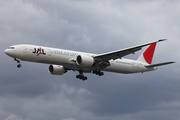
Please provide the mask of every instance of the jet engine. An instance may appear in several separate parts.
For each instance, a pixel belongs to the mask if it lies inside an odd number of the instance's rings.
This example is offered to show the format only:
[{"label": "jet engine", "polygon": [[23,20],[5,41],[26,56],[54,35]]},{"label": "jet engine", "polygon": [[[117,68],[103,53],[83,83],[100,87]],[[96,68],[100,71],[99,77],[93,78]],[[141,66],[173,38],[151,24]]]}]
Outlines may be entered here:
[{"label": "jet engine", "polygon": [[66,71],[64,67],[60,65],[50,65],[49,68],[49,73],[53,74],[54,75],[63,75]]},{"label": "jet engine", "polygon": [[92,66],[94,63],[95,62],[93,57],[84,55],[78,55],[76,59],[76,63],[77,65],[86,66]]}]

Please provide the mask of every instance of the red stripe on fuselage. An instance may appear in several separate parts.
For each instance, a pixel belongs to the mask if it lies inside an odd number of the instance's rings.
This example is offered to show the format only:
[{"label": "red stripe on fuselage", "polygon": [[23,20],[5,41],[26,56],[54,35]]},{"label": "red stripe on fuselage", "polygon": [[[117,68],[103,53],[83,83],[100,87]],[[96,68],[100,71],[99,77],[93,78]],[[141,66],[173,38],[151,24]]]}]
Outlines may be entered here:
[{"label": "red stripe on fuselage", "polygon": [[38,55],[40,55],[42,50],[40,46],[40,51]]}]

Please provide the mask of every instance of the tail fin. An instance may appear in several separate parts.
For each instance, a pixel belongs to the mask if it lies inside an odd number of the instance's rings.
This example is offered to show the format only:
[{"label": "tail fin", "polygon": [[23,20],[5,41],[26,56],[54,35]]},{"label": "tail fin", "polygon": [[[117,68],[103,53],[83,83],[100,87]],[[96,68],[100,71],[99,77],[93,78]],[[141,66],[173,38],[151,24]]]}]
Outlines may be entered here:
[{"label": "tail fin", "polygon": [[152,62],[153,57],[156,46],[157,43],[154,43],[150,45],[145,51],[137,60],[138,61],[139,61],[146,64],[151,64]]}]

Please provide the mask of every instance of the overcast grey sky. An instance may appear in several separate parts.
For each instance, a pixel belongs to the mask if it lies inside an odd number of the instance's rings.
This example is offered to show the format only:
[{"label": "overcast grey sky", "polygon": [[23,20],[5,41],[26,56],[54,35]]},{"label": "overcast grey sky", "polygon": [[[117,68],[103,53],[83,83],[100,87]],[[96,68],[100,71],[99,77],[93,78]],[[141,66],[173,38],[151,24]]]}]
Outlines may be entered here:
[{"label": "overcast grey sky", "polygon": [[[111,120],[175,120],[179,120],[180,116],[180,52],[179,43],[180,33],[180,1],[176,0],[145,0],[147,1],[139,0],[70,0],[1,0],[0,3],[0,53],[1,57],[0,70],[0,120]],[[100,77],[86,73],[88,80],[84,82],[75,78],[78,72],[69,72],[61,76],[53,76],[48,73],[48,65],[26,62],[22,62],[22,68],[18,69],[16,67],[17,63],[11,58],[5,55],[4,51],[8,46],[12,45],[25,43],[80,51],[94,53],[102,53],[125,48],[157,40],[165,37],[169,40],[158,44],[153,61],[155,63],[170,61],[174,61],[177,63],[170,65],[161,67],[156,71],[140,74],[135,74],[127,75],[111,73],[106,72],[104,76]],[[137,59],[143,51],[138,52],[134,55],[130,55],[125,58]]]}]

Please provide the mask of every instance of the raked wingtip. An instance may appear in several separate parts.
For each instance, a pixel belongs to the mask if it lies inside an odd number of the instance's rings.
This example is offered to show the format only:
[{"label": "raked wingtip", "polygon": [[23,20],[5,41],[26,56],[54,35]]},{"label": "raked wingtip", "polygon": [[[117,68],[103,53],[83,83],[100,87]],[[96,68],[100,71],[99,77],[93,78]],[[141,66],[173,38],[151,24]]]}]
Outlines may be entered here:
[{"label": "raked wingtip", "polygon": [[164,41],[168,39],[159,39],[158,42]]}]

